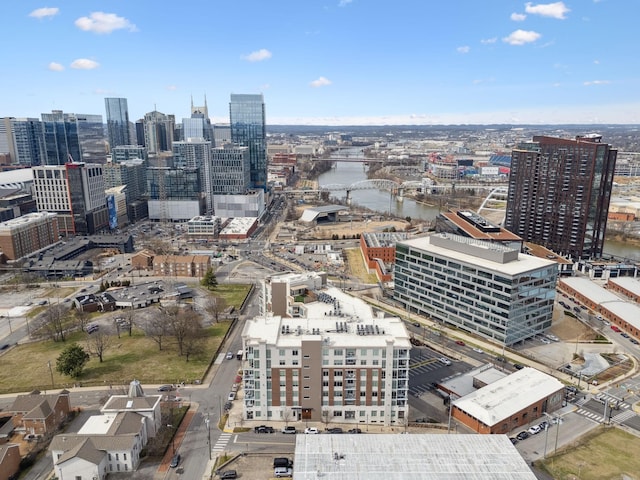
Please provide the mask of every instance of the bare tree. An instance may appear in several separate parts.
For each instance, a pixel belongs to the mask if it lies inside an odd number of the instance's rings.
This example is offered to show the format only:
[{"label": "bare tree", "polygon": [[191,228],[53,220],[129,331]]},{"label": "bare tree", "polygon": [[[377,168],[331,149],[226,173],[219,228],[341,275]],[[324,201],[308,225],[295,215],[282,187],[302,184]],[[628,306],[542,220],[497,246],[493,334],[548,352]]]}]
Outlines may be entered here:
[{"label": "bare tree", "polygon": [[188,362],[191,356],[200,354],[200,353],[204,352],[204,337],[201,333],[202,327],[199,321],[193,324],[190,330],[188,335],[184,338],[183,343],[183,353],[187,362]]},{"label": "bare tree", "polygon": [[288,426],[288,422],[291,420],[292,412],[291,410],[285,407],[285,410],[282,411],[282,420],[286,421],[285,422],[285,426]]},{"label": "bare tree", "polygon": [[223,297],[215,296],[210,296],[204,305],[204,309],[206,313],[210,315],[214,319],[215,323],[219,323],[221,315],[223,314],[227,307],[227,304]]},{"label": "bare tree", "polygon": [[107,349],[111,346],[112,342],[112,337],[106,333],[98,330],[91,334],[88,334],[88,337],[86,341],[86,346],[89,353],[98,357],[100,363],[104,362],[103,361],[103,357]]},{"label": "bare tree", "polygon": [[169,328],[171,333],[177,342],[179,355],[181,356],[185,355],[185,346],[187,343],[191,343],[191,337],[200,336],[202,328],[199,315],[191,309],[180,309],[176,307],[168,314]]},{"label": "bare tree", "polygon": [[326,409],[321,411],[321,420],[325,425],[325,429],[327,428],[329,424],[333,417],[328,409]]},{"label": "bare tree", "polygon": [[82,308],[79,308],[75,310],[75,317],[77,324],[80,329],[80,330],[85,331],[85,328],[89,322],[90,314],[87,312]]},{"label": "bare tree", "polygon": [[162,349],[164,340],[170,333],[169,324],[170,326],[169,315],[165,309],[160,309],[159,314],[153,316],[145,322],[143,329],[146,335],[154,341],[158,345],[160,352]]},{"label": "bare tree", "polygon": [[56,304],[58,305],[52,305],[45,310],[44,314],[41,318],[41,328],[45,333],[46,336],[55,342],[61,341],[64,342],[66,337],[65,325],[68,314],[68,310],[65,306]]}]

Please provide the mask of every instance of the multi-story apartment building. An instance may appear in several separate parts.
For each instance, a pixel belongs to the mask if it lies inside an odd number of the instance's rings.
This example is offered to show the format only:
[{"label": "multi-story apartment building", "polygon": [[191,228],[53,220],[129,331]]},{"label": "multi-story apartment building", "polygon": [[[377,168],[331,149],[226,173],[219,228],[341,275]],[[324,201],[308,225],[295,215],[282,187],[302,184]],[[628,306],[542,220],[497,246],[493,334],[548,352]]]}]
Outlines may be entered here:
[{"label": "multi-story apartment building", "polygon": [[12,165],[34,166],[45,164],[45,155],[43,125],[39,119],[35,118],[19,118],[5,117],[0,120],[0,152],[10,154]]},{"label": "multi-story apartment building", "polygon": [[[146,114],[142,124],[144,139],[144,145],[149,153],[159,153],[165,151],[171,151],[171,147],[174,140],[175,120],[175,115],[166,115],[155,110]],[[138,136],[138,143],[141,143]]]},{"label": "multi-story apartment building", "polygon": [[71,162],[64,165],[52,165],[33,167],[34,191],[38,212],[57,212],[60,235],[93,234],[108,228],[108,213],[107,209],[102,165],[92,164],[86,164],[82,162]]},{"label": "multi-story apartment building", "polygon": [[505,228],[518,235],[528,242],[537,243],[559,254],[576,259],[599,258],[602,254],[617,154],[617,150],[602,141],[602,136],[593,134],[571,140],[535,135],[532,142],[519,145],[513,151],[505,220]]},{"label": "multi-story apartment building", "polygon": [[437,233],[449,233],[463,236],[502,244],[515,249],[522,251],[523,247],[523,242],[522,238],[503,228],[491,222],[474,212],[467,210],[459,210],[455,211],[441,212],[436,218],[436,224],[435,229]]},{"label": "multi-story apartment building", "polygon": [[430,236],[404,241],[396,245],[395,284],[394,298],[408,310],[432,317],[436,321],[450,324],[508,346],[541,333],[551,326],[558,267],[553,261],[519,253],[519,250],[494,243],[450,234],[434,234]]},{"label": "multi-story apartment building", "polygon": [[266,134],[265,107],[263,94],[231,94],[230,109],[231,138],[233,143],[249,147],[251,188],[257,188],[266,189],[267,175]]},{"label": "multi-story apartment building", "polygon": [[375,272],[379,281],[390,281],[392,277],[391,265],[395,262],[395,247],[397,242],[402,241],[408,238],[408,234],[400,232],[391,232],[369,233],[364,232],[360,238],[360,247],[367,268]]},{"label": "multi-story apartment building", "polygon": [[130,132],[128,106],[126,98],[105,98],[105,105],[109,144],[110,150],[118,146],[132,144]]},{"label": "multi-story apartment building", "polygon": [[186,221],[203,213],[204,203],[200,181],[200,175],[197,169],[158,167],[147,169],[147,181],[149,198],[148,202],[149,218],[153,220],[168,221]]},{"label": "multi-story apartment building", "polygon": [[314,421],[328,423],[332,422],[362,424],[404,425],[408,411],[408,375],[411,344],[403,322],[397,318],[376,318],[364,302],[347,295],[338,289],[331,288],[313,292],[306,290],[295,297],[295,302],[305,306],[306,317],[287,318],[270,314],[247,321],[242,334],[245,357],[243,368],[244,418],[258,420]]},{"label": "multi-story apartment building", "polygon": [[211,257],[208,255],[187,255],[183,256],[177,255],[164,255],[160,256],[155,256],[153,260],[153,267],[154,275],[166,277],[189,277],[202,278],[211,266]]},{"label": "multi-story apartment building", "polygon": [[248,191],[251,187],[249,148],[228,143],[212,149],[212,154],[211,161],[209,165],[209,174],[211,185],[211,191],[213,195],[226,194],[242,194]]},{"label": "multi-story apartment building", "polygon": [[39,212],[37,213],[32,213],[4,222],[0,223],[0,250],[8,260],[15,260],[21,258],[41,249],[51,245],[59,240],[57,213]]},{"label": "multi-story apartment building", "polygon": [[121,163],[128,160],[139,159],[143,159],[146,165],[148,159],[148,155],[147,151],[145,147],[140,145],[120,145],[111,149],[111,159],[113,163]]}]

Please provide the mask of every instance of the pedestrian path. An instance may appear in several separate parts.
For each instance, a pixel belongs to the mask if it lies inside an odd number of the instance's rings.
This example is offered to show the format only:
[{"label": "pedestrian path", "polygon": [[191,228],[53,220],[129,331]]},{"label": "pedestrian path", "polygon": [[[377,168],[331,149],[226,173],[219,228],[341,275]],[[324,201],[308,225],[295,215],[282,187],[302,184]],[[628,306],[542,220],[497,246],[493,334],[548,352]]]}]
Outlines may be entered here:
[{"label": "pedestrian path", "polygon": [[233,435],[232,433],[221,433],[218,439],[212,448],[212,453],[217,454],[224,452],[230,440]]},{"label": "pedestrian path", "polygon": [[600,393],[595,396],[595,398],[601,401],[609,401],[607,402],[612,403],[615,405],[617,404],[619,408],[626,409],[630,408],[632,406],[631,405],[625,402],[621,402],[618,398],[611,396],[605,393]]},{"label": "pedestrian path", "polygon": [[586,417],[592,420],[600,423],[604,422],[604,417],[595,413],[585,409],[579,408],[576,412],[581,415]]},{"label": "pedestrian path", "polygon": [[636,413],[632,410],[626,410],[622,412],[613,417],[612,418],[611,420],[616,423],[622,423],[636,416]]}]

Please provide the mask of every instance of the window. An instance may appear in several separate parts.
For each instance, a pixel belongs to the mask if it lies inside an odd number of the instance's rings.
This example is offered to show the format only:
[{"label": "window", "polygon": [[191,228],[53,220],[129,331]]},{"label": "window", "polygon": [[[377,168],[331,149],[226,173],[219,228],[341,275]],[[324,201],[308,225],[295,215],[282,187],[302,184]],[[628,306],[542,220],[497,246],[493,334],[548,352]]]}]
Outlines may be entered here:
[{"label": "window", "polygon": [[298,356],[299,353],[298,350],[292,350],[292,355],[294,356]]},{"label": "window", "polygon": [[125,460],[127,460],[127,455],[125,452],[123,455],[123,460],[127,461]]}]

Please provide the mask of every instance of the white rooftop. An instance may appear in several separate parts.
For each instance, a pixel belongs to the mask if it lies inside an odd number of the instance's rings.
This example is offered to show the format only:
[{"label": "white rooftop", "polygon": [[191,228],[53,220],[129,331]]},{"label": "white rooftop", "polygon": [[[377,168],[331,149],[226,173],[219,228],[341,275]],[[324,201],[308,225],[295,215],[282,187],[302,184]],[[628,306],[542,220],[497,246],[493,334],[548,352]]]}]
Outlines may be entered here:
[{"label": "white rooftop", "polygon": [[77,434],[94,435],[106,435],[114,422],[118,414],[116,413],[107,413],[103,414],[90,416],[80,429]]},{"label": "white rooftop", "polygon": [[525,461],[506,435],[474,435],[410,434],[406,435],[392,434],[371,435],[297,435],[295,452],[293,480],[420,480],[532,480],[536,478]]},{"label": "white rooftop", "polygon": [[563,384],[553,377],[530,367],[525,367],[470,394],[457,400],[453,401],[453,405],[488,426],[492,426],[522,410],[534,403],[564,388]]},{"label": "white rooftop", "polygon": [[[378,345],[385,346],[388,340],[393,339],[398,347],[406,343],[406,348],[411,348],[408,334],[403,322],[398,317],[384,318],[375,316],[370,306],[361,299],[351,296],[334,287],[329,287],[321,291],[336,299],[340,307],[340,315],[334,308],[334,304],[318,301],[303,305],[309,310],[306,318],[284,318],[276,316],[257,317],[246,322],[242,337],[249,339],[261,339],[271,345],[290,346],[298,346],[304,341],[323,339],[332,347],[340,346],[351,347]],[[373,328],[372,334],[358,335],[358,327],[365,327]],[[282,333],[282,327],[288,327],[289,333]]]},{"label": "white rooftop", "polygon": [[[426,236],[398,242],[418,249],[431,252],[435,255],[446,257],[458,262],[474,265],[485,270],[491,270],[508,275],[516,275],[557,264],[556,262],[520,253],[517,256],[517,260],[501,263],[485,258],[431,244],[431,236]],[[481,242],[487,244],[487,250],[501,248],[505,247],[487,242]],[[453,243],[455,240],[456,235],[448,235]]]},{"label": "white rooftop", "polygon": [[454,376],[440,383],[445,389],[460,397],[467,395],[477,390],[477,389],[473,384],[475,378],[487,385],[507,376],[506,373],[497,369],[490,364],[486,364],[467,372]]},{"label": "white rooftop", "polygon": [[594,303],[599,304],[612,301],[618,301],[621,299],[613,293],[591,281],[590,279],[583,277],[567,277],[559,280],[560,284],[564,283],[576,291],[593,301]]},{"label": "white rooftop", "polygon": [[640,295],[640,282],[638,279],[630,277],[619,277],[615,278],[609,278],[608,283],[615,284],[631,292],[636,295]]}]

